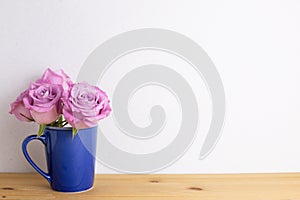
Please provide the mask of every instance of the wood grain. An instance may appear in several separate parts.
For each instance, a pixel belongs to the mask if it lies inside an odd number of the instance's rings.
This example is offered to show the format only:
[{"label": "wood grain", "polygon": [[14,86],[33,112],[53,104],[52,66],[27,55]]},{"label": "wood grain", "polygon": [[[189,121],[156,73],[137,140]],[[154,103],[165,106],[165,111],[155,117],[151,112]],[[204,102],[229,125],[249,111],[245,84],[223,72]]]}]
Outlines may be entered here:
[{"label": "wood grain", "polygon": [[202,175],[196,174],[174,175],[162,175],[158,174],[140,175],[116,174],[118,175],[96,175],[95,185],[92,190],[82,193],[64,193],[56,192],[51,190],[47,181],[37,174],[14,174],[0,173],[0,200],[13,199],[35,199],[39,200],[48,199],[102,199],[113,200],[117,199],[126,200],[151,200],[155,199],[166,200],[177,200],[181,199],[186,200],[190,199],[205,200],[234,200],[232,199],[245,200],[300,200],[300,173],[266,174],[239,174],[217,175]]}]

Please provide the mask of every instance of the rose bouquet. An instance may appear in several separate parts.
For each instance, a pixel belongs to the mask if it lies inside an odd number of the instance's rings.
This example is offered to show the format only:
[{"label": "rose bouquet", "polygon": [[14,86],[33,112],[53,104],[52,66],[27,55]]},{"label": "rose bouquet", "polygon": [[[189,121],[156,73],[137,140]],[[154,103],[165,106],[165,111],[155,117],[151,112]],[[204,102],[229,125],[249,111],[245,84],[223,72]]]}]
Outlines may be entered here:
[{"label": "rose bouquet", "polygon": [[96,86],[91,85],[87,83],[73,83],[67,74],[62,70],[54,71],[48,68],[40,79],[30,84],[29,88],[22,92],[11,105],[11,109],[9,113],[15,115],[16,118],[22,121],[35,122],[40,125],[38,133],[40,137],[46,126],[63,127],[69,124],[72,128],[73,137],[75,136],[78,130],[91,127],[96,126],[99,121],[109,115],[111,111],[110,102],[106,93]]}]

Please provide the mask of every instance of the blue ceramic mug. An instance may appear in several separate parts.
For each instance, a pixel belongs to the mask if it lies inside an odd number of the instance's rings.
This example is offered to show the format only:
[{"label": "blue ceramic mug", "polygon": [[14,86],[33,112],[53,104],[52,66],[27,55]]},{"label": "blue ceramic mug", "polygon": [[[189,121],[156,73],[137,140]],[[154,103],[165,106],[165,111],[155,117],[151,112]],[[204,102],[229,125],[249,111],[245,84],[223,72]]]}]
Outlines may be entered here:
[{"label": "blue ceramic mug", "polygon": [[[43,135],[39,137],[35,135],[28,136],[23,142],[22,149],[25,157],[35,170],[43,176],[50,184],[53,190],[64,192],[78,192],[87,190],[92,188],[94,182],[95,162],[97,127],[95,127],[79,130],[76,136],[72,140],[72,127],[66,127],[60,128],[56,127],[46,127]],[[45,146],[48,173],[45,172],[38,167],[31,159],[27,151],[27,144],[33,140],[40,140]]]}]

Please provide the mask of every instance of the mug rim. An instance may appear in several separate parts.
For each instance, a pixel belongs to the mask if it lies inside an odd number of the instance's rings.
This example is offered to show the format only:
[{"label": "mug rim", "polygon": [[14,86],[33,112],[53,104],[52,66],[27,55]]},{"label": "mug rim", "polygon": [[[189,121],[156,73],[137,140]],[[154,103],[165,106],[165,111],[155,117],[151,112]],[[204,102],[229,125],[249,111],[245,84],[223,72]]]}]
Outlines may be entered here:
[{"label": "mug rim", "polygon": [[[72,127],[58,127],[50,126],[46,126],[45,129],[52,130],[57,130],[68,131],[72,130]],[[86,130],[94,128],[95,128],[99,125],[97,125],[92,127],[82,129],[78,129],[78,131],[81,130]]]}]

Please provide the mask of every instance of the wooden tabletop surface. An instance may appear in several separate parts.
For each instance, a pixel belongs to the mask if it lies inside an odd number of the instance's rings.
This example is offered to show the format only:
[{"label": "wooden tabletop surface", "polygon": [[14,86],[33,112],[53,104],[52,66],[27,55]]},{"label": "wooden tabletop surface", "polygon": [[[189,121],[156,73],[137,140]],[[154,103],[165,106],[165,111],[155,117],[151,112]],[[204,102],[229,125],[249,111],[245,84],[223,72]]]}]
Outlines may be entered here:
[{"label": "wooden tabletop surface", "polygon": [[217,175],[206,175],[194,174],[176,175],[172,174],[164,175],[157,174],[141,175],[131,175],[127,174],[117,175],[104,175],[100,174],[96,175],[95,185],[92,190],[81,193],[64,193],[56,192],[51,190],[47,181],[37,174],[18,174],[0,173],[0,200],[7,199],[35,199],[39,200],[48,199],[83,199],[87,200],[92,199],[105,199],[109,200],[113,199],[130,200],[151,200],[155,199],[164,200],[177,200],[181,199],[186,200],[190,199],[205,200],[253,200],[300,200],[300,173],[264,174],[239,174]]}]

